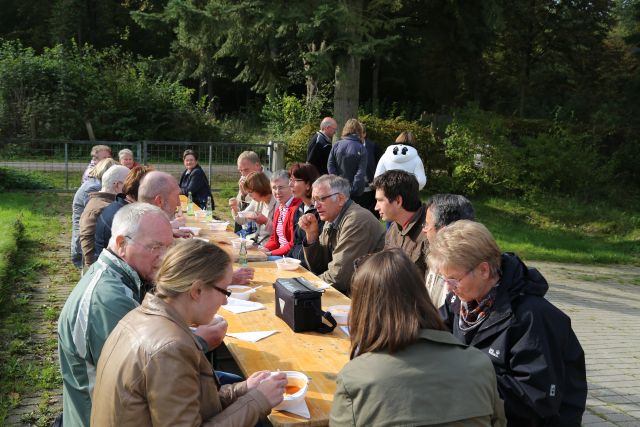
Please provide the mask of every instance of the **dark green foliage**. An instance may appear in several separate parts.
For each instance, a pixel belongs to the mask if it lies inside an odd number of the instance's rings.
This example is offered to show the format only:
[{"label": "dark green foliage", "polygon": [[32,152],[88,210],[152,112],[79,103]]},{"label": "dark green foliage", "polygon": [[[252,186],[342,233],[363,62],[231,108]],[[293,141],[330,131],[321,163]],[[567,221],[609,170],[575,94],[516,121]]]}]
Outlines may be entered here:
[{"label": "dark green foliage", "polygon": [[12,191],[40,189],[47,189],[52,188],[40,174],[32,172],[21,171],[19,170],[0,167],[0,192],[5,191]]},{"label": "dark green foliage", "polygon": [[104,140],[133,140],[150,139],[205,140],[214,138],[217,134],[216,128],[207,122],[206,116],[196,110],[191,101],[192,90],[183,87],[179,83],[147,76],[145,69],[134,62],[130,56],[117,49],[98,51],[88,47],[80,48],[74,45],[68,48],[59,45],[38,55],[31,48],[23,48],[18,42],[5,42],[0,48],[0,135],[4,137],[22,137],[88,139],[85,122],[90,122],[97,138]]}]

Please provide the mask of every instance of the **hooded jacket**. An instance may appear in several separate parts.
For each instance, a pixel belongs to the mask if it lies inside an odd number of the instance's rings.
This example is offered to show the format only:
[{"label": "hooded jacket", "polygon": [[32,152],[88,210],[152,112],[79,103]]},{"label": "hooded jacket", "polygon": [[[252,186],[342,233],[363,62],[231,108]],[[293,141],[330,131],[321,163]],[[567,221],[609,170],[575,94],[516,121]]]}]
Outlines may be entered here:
[{"label": "hooded jacket", "polygon": [[380,159],[376,168],[375,177],[379,176],[388,170],[402,170],[415,175],[418,181],[420,191],[426,184],[427,180],[423,163],[416,149],[410,145],[398,144],[393,144],[388,147]]},{"label": "hooded jacket", "polygon": [[509,426],[580,426],[586,403],[587,389],[584,354],[581,346],[571,327],[570,318],[544,298],[549,285],[537,269],[529,268],[514,254],[505,252],[502,256],[501,268],[502,274],[497,289],[496,301],[489,315],[478,328],[466,334],[459,329],[459,313],[460,301],[454,294],[450,293],[440,311],[446,323],[456,337],[486,353],[492,362],[497,375],[498,389],[505,403],[505,411]]},{"label": "hooded jacket", "polygon": [[350,197],[359,196],[364,192],[366,184],[367,161],[368,157],[366,148],[358,136],[354,134],[349,134],[335,144],[330,151],[327,168],[329,173],[345,178],[350,182],[351,186]]}]

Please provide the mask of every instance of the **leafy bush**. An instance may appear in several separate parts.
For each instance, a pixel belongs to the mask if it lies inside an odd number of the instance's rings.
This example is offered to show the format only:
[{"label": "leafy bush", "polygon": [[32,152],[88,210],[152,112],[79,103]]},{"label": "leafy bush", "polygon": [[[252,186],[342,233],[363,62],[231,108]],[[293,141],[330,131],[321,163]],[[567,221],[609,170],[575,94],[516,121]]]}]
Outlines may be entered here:
[{"label": "leafy bush", "polygon": [[308,101],[304,98],[300,98],[292,95],[276,93],[267,95],[262,110],[262,117],[271,135],[275,138],[287,138],[296,132],[302,127],[309,123],[315,123],[317,127],[322,117],[328,115],[330,102],[328,88],[324,91],[320,91],[315,97]]},{"label": "leafy bush", "polygon": [[49,189],[51,187],[41,175],[37,173],[29,172],[6,168],[0,168],[0,192],[5,191],[11,191],[39,189]]},{"label": "leafy bush", "polygon": [[310,138],[318,129],[318,123],[306,123],[287,137],[285,140],[287,144],[285,156],[285,161],[287,165],[297,162],[303,162],[306,160],[307,150],[307,146]]},{"label": "leafy bush", "polygon": [[64,47],[60,45],[47,49],[39,55],[29,48],[24,48],[17,42],[5,42],[0,47],[0,136],[9,137],[87,139],[86,122],[91,122],[97,139],[106,140],[132,140],[153,139],[180,140],[210,140],[218,135],[217,129],[204,112],[197,110],[191,101],[193,90],[183,87],[179,83],[149,77],[142,66],[138,64],[128,55],[115,48],[98,51],[89,47]]}]

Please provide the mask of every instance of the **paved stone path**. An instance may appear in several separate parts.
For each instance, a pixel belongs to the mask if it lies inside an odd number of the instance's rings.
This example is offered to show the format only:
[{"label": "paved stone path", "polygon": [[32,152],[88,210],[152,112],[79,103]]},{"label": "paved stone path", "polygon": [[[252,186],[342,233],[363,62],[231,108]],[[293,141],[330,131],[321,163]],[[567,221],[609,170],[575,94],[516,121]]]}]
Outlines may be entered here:
[{"label": "paved stone path", "polygon": [[573,327],[585,351],[588,385],[587,410],[583,418],[583,424],[588,427],[621,426],[640,426],[640,267],[603,266],[599,267],[539,262],[528,263],[538,268],[550,283],[550,289],[546,297],[571,317]]},{"label": "paved stone path", "polygon": [[[587,373],[589,388],[587,407],[582,423],[587,427],[640,426],[640,303],[640,267],[603,266],[599,267],[541,262],[530,262],[529,265],[539,268],[551,285],[546,297],[571,317],[573,327],[586,353]],[[50,274],[42,277],[34,286],[37,290],[33,301],[55,301],[62,306],[74,284],[62,283]],[[24,415],[34,411],[41,397],[34,395],[26,398],[21,405],[13,410],[6,421],[6,425],[23,425]],[[52,252],[52,259],[57,263],[67,263],[67,242],[69,237],[65,235],[59,239],[59,250]],[[49,327],[37,332],[36,340],[49,338],[56,332]],[[50,400],[50,405],[56,407],[61,405],[60,394],[54,394]],[[36,318],[35,322],[45,324]]]}]

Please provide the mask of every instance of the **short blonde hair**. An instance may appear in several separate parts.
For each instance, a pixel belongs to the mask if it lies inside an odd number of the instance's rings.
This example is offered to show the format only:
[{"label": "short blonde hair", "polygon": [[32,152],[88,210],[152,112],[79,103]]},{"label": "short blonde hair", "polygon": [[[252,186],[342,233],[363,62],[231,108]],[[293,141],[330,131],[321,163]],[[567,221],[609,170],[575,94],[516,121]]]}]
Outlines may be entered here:
[{"label": "short blonde hair", "polygon": [[96,145],[92,147],[91,152],[91,156],[97,155],[98,152],[103,151],[108,151],[111,155],[112,151],[111,148],[109,146],[105,145]]},{"label": "short blonde hair", "polygon": [[191,286],[195,281],[200,280],[204,282],[206,286],[214,286],[224,278],[227,268],[231,263],[231,259],[225,251],[216,245],[196,239],[185,239],[180,241],[168,250],[158,271],[156,279],[156,295],[161,298],[174,297],[190,290]]},{"label": "short blonde hair", "polygon": [[496,277],[500,275],[501,257],[501,252],[494,238],[490,232],[483,224],[468,220],[459,220],[439,230],[429,252],[428,259],[430,269],[435,271],[447,267],[456,267],[466,271],[473,269],[480,263],[485,262],[489,264],[492,276]]},{"label": "short blonde hair", "polygon": [[356,134],[360,139],[364,139],[364,133],[363,128],[360,122],[354,118],[350,118],[345,124],[342,130],[342,136],[343,138],[351,134]]},{"label": "short blonde hair", "polygon": [[102,177],[107,170],[111,167],[120,163],[112,158],[107,158],[98,162],[94,168],[89,172],[88,176],[93,177],[99,180],[102,180]]},{"label": "short blonde hair", "polygon": [[415,145],[415,138],[412,132],[410,131],[404,131],[399,134],[395,141],[396,144],[400,144]]}]

